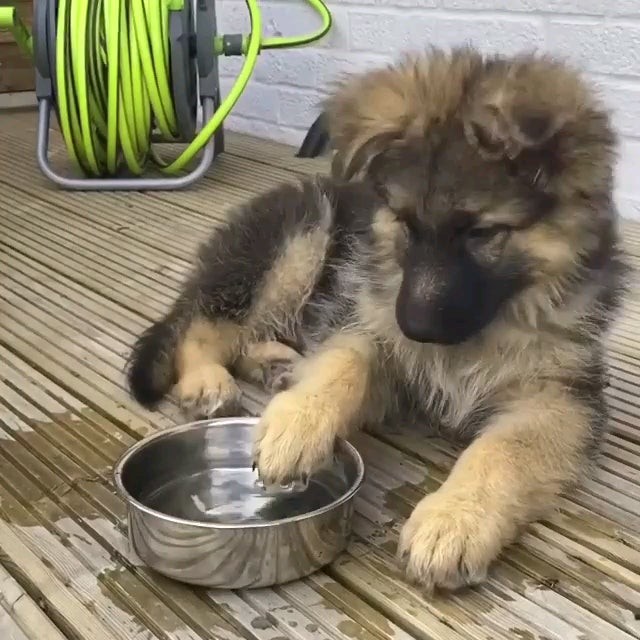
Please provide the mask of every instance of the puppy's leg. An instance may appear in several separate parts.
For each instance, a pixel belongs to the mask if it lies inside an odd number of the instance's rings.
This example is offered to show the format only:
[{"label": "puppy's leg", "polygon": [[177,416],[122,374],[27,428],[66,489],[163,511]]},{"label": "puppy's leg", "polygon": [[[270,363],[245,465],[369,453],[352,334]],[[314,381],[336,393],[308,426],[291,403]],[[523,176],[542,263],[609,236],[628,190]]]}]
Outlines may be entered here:
[{"label": "puppy's leg", "polygon": [[524,398],[513,401],[498,414],[461,456],[448,478],[440,489],[420,502],[405,525],[400,537],[399,552],[409,577],[429,590],[435,587],[450,589],[480,582],[485,578],[489,566],[505,546],[513,541],[521,527],[535,520],[552,508],[559,493],[578,478],[585,463],[595,421],[601,418],[587,405],[559,387],[550,386]]},{"label": "puppy's leg", "polygon": [[183,285],[180,295],[166,315],[151,325],[136,340],[128,363],[127,382],[132,395],[143,406],[153,410],[171,390],[191,415],[210,415],[235,411],[240,392],[228,371],[248,343],[266,341],[292,333],[304,304],[311,294],[324,265],[326,248],[332,233],[333,209],[331,194],[323,181],[307,181],[299,185],[283,185],[255,199],[232,214],[228,223],[219,227],[200,248],[193,270]]},{"label": "puppy's leg", "polygon": [[177,383],[173,390],[173,394],[186,414],[194,418],[217,415],[217,416],[232,415],[239,410],[241,395],[241,391],[227,368],[237,352],[242,328],[228,321],[215,321],[201,317],[193,320],[178,345],[176,356]]},{"label": "puppy's leg", "polygon": [[261,477],[266,484],[282,483],[313,473],[331,457],[336,437],[347,437],[350,431],[361,424],[365,416],[365,410],[370,408],[368,402],[375,352],[372,342],[366,336],[335,335],[325,343],[317,353],[301,361],[294,371],[294,383],[292,387],[276,395],[267,406],[260,421],[255,453],[255,459]]}]

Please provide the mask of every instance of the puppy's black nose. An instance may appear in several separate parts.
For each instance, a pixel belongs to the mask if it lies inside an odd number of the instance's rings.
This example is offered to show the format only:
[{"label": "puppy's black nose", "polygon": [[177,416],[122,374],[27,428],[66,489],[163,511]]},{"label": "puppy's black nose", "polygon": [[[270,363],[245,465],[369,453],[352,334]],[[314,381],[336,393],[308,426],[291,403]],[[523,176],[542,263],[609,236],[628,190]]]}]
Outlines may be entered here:
[{"label": "puppy's black nose", "polygon": [[433,328],[421,318],[416,318],[412,313],[398,313],[397,316],[398,325],[404,336],[413,341],[424,343],[436,342],[439,332],[433,331]]},{"label": "puppy's black nose", "polygon": [[439,323],[424,322],[423,320],[414,318],[410,315],[397,318],[399,328],[408,339],[417,342],[426,344],[428,343],[446,345],[458,344],[466,338],[462,333],[446,327],[439,326]]}]

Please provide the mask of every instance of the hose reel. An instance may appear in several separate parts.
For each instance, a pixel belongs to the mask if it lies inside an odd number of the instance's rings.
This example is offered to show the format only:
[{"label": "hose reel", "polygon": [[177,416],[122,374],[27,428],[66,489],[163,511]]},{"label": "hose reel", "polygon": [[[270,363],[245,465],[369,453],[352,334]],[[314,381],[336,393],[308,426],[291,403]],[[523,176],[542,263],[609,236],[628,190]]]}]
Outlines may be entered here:
[{"label": "hose reel", "polygon": [[[12,8],[0,8],[0,26],[11,29],[20,47],[34,57],[38,106],[37,157],[42,173],[64,189],[91,190],[163,190],[190,186],[207,171],[215,157],[224,150],[223,122],[243,92],[262,50],[302,46],[322,38],[331,28],[331,16],[322,0],[307,0],[322,18],[322,27],[309,36],[262,38],[261,13],[256,0],[245,0],[251,22],[250,34],[217,35],[215,0],[34,0],[33,33],[29,33]],[[49,163],[49,135],[52,111],[56,116],[68,154],[82,176],[73,177],[59,174]],[[219,55],[244,55],[244,64],[229,94],[223,100],[220,93],[218,63]],[[185,147],[176,158],[167,163],[157,151],[157,143],[180,143]],[[144,175],[151,163],[158,175]],[[198,126],[199,111],[203,122]],[[194,167],[194,159],[202,152]]]}]

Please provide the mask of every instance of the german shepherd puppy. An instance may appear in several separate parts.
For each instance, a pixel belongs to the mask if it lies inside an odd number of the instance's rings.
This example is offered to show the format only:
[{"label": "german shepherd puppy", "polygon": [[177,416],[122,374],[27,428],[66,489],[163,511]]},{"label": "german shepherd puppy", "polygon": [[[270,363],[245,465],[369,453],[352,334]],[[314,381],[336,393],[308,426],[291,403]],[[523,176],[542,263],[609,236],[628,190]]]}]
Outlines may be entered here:
[{"label": "german shepherd puppy", "polygon": [[265,367],[296,352],[287,388],[275,394],[262,415],[255,446],[255,461],[265,483],[279,483],[314,472],[331,456],[335,440],[372,421],[420,419],[472,440],[443,486],[419,504],[403,528],[398,551],[409,578],[428,588],[456,588],[481,581],[495,558],[524,525],[542,516],[592,461],[607,423],[602,336],[619,304],[626,280],[625,257],[620,253],[612,192],[615,137],[607,114],[575,71],[552,59],[530,55],[485,58],[470,49],[406,57],[393,66],[353,77],[333,94],[326,109],[335,156],[334,176],[280,186],[242,206],[201,248],[194,270],[172,308],[136,341],[127,375],[134,398],[151,409],[172,389],[184,408],[205,416],[236,411],[240,392],[231,371]]}]

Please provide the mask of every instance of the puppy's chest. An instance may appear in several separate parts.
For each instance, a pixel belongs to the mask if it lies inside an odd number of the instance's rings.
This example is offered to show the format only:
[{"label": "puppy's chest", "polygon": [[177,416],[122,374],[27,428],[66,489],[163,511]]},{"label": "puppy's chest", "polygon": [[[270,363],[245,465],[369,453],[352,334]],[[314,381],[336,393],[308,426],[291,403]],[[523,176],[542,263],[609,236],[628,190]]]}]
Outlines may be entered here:
[{"label": "puppy's chest", "polygon": [[409,407],[418,417],[445,430],[462,431],[476,430],[481,427],[491,409],[491,401],[495,391],[495,385],[492,381],[489,371],[479,363],[473,365],[461,366],[445,358],[435,356],[424,362],[411,362],[404,359],[397,362],[396,373]]}]

